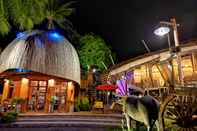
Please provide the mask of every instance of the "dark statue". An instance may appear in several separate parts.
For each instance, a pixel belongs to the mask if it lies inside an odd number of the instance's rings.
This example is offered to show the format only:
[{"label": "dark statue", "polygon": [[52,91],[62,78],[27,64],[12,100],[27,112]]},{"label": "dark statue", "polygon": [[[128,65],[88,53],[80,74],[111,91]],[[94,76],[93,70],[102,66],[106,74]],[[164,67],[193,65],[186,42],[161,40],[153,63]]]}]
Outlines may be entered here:
[{"label": "dark statue", "polygon": [[153,129],[154,124],[156,124],[157,130],[158,131],[159,131],[159,124],[158,120],[159,108],[159,103],[156,99],[151,96],[145,96],[141,97],[132,95],[133,96],[122,96],[117,102],[123,106],[123,111],[126,119],[128,131],[131,131],[130,124],[130,122],[131,118],[137,121],[141,122],[145,124],[147,128],[147,131],[151,131],[152,127]]}]

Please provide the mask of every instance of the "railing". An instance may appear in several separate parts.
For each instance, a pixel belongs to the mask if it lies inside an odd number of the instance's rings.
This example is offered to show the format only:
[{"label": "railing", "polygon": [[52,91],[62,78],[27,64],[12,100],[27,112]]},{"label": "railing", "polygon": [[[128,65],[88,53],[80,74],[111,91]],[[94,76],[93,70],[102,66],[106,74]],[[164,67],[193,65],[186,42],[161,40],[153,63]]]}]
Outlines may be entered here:
[{"label": "railing", "polygon": [[175,94],[184,95],[193,95],[197,96],[197,85],[195,84],[186,84],[188,85],[181,86],[177,86],[173,89],[175,89]]}]

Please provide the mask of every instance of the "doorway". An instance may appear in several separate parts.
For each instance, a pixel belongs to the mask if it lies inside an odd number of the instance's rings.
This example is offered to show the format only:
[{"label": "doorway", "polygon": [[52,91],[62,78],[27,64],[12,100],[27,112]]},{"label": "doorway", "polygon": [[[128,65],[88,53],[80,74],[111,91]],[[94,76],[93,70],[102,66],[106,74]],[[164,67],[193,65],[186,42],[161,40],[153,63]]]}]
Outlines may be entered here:
[{"label": "doorway", "polygon": [[30,95],[32,95],[31,99],[32,98],[29,103],[31,108],[32,108],[33,111],[39,112],[43,112],[44,110],[46,99],[47,85],[47,81],[31,81],[30,85],[32,90],[32,94]]}]

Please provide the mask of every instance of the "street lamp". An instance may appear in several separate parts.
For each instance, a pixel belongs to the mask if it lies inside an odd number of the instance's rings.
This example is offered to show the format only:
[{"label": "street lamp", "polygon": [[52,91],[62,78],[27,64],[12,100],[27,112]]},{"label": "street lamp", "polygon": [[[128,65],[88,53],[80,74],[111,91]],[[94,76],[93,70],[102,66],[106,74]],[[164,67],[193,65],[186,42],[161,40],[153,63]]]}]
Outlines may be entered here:
[{"label": "street lamp", "polygon": [[164,25],[165,26],[161,26],[154,31],[154,34],[158,36],[162,36],[160,37],[167,35],[168,41],[168,45],[170,53],[172,51],[171,47],[170,34],[169,36],[170,28],[168,26]]},{"label": "street lamp", "polygon": [[179,45],[178,34],[177,27],[180,25],[176,23],[176,19],[175,18],[171,18],[173,19],[170,19],[170,22],[162,21],[160,23],[161,27],[160,27],[154,31],[154,35],[155,34],[159,36],[163,36],[167,34],[168,34],[168,41],[169,47],[171,50],[170,40],[169,38],[170,26],[173,30],[175,45],[175,50],[176,48],[175,52],[177,55],[178,72],[179,77],[179,81],[182,86],[184,82],[183,79],[183,74],[182,70],[181,57],[179,54]]},{"label": "street lamp", "polygon": [[170,28],[168,27],[164,27],[162,26],[160,27],[154,31],[154,35],[155,34],[159,36],[163,36],[169,33],[170,32]]}]

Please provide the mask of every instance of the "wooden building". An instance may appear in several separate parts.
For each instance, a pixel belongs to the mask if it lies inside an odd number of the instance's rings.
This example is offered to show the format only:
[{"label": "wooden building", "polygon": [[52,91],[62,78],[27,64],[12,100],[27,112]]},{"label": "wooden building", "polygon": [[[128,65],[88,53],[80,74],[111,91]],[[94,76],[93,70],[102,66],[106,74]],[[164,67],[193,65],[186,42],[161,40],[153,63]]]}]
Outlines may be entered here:
[{"label": "wooden building", "polygon": [[174,86],[179,85],[180,85],[180,80],[178,72],[177,55],[177,53],[180,57],[181,63],[181,68],[184,84],[185,85],[197,86],[197,41],[191,41],[189,42],[181,45],[180,47],[180,51],[176,52],[176,53],[172,51],[167,50],[167,49],[149,53],[143,55],[129,60],[116,65],[110,69],[110,71],[108,75],[108,80],[109,80],[113,83],[114,83],[118,80],[122,79],[128,72],[132,72],[133,74],[133,78],[127,81],[137,86],[145,89],[147,94],[148,93],[150,92],[154,95],[161,95],[161,92],[168,92],[169,87],[168,89],[167,87],[174,85]]},{"label": "wooden building", "polygon": [[[43,31],[34,31],[30,32],[25,32],[13,41],[2,53],[0,57],[0,77],[5,79],[1,103],[5,101],[11,102],[14,98],[19,97],[24,100],[23,107],[24,111],[47,112],[56,111],[60,112],[64,112],[73,111],[74,107],[74,100],[75,90],[80,82],[80,66],[78,56],[73,46],[62,36],[56,33],[51,31],[47,32]],[[53,109],[51,108],[53,105]]]}]

